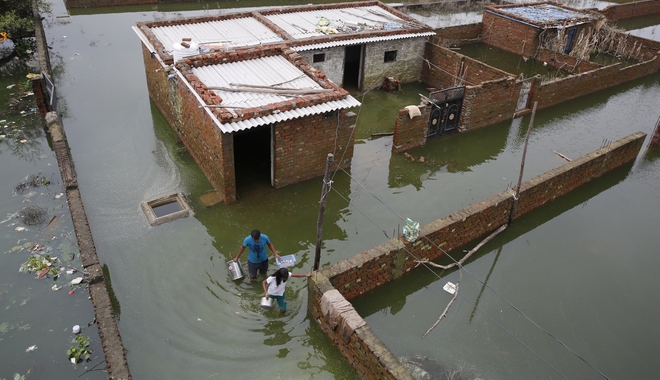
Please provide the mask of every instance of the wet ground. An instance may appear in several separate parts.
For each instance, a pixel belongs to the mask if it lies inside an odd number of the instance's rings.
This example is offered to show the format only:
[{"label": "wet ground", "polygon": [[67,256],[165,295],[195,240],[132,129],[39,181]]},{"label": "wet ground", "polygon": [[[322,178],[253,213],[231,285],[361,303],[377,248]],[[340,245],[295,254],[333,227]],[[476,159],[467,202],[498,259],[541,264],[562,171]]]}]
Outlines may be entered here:
[{"label": "wet ground", "polygon": [[[284,317],[258,307],[262,289],[259,282],[230,281],[224,263],[235,255],[244,237],[255,227],[269,235],[280,254],[295,254],[298,261],[294,271],[305,272],[312,266],[321,182],[320,178],[277,190],[261,187],[234,204],[204,208],[199,198],[213,189],[148,98],[139,38],[129,29],[138,21],[202,14],[206,11],[163,13],[146,10],[52,18],[48,33],[64,124],[100,261],[107,267],[118,302],[119,326],[134,378],[278,378],[352,379],[358,377],[306,313],[305,279],[293,279],[288,288],[289,312]],[[438,317],[450,297],[441,287],[448,281],[457,282],[459,274],[421,270],[355,302],[357,308],[397,356],[426,356],[422,361],[437,372],[459,369],[484,378],[561,378],[539,356],[570,378],[599,378],[596,373],[528,323],[475,278],[479,278],[612,378],[649,378],[660,370],[652,355],[658,351],[658,282],[653,270],[658,267],[656,230],[659,210],[660,156],[657,149],[645,152],[638,161],[523,218],[487,246],[467,265],[461,284],[461,294],[447,318],[425,339],[420,336]],[[373,133],[392,131],[397,109],[417,103],[426,86],[413,84],[397,95],[378,91],[354,95],[365,104],[360,109],[355,154],[349,173],[336,173],[326,209],[321,265],[333,263],[392,238],[408,216],[423,225],[500,191],[517,180],[524,135],[529,119],[521,118],[466,134],[441,137],[409,152],[413,157],[425,156],[424,164],[391,152],[391,136],[377,137]],[[574,158],[639,130],[651,133],[660,107],[660,78],[657,74],[537,113],[532,132],[524,180],[565,163],[553,150]],[[196,216],[149,228],[139,203],[180,190],[192,201]],[[31,345],[7,345],[7,334],[3,335],[1,377],[9,378],[28,367],[8,368],[3,359],[34,360],[33,354],[48,352],[61,360],[57,349],[23,352]],[[57,316],[35,309],[33,327],[55,318],[54,332],[32,330],[35,336],[70,336],[70,319],[81,325],[91,318]],[[9,171],[13,177],[3,195],[27,174],[41,170],[34,162],[55,163],[43,140],[39,161],[15,158]],[[41,302],[57,312],[73,299],[59,289],[57,300],[49,288]],[[43,283],[23,274],[5,287],[24,288]],[[23,199],[2,195],[3,213],[20,208]],[[7,227],[1,243],[13,248],[18,232]],[[15,314],[8,321],[18,332],[24,318]],[[0,299],[20,304],[23,297],[9,297],[6,291]],[[498,326],[502,325],[533,351],[528,350]],[[55,7],[55,16],[66,15],[61,5]],[[57,363],[56,370],[69,369],[67,363]],[[52,378],[50,369],[36,378]],[[18,273],[18,259],[10,271]],[[3,163],[9,156],[3,145]],[[92,308],[84,296],[84,308]]]}]

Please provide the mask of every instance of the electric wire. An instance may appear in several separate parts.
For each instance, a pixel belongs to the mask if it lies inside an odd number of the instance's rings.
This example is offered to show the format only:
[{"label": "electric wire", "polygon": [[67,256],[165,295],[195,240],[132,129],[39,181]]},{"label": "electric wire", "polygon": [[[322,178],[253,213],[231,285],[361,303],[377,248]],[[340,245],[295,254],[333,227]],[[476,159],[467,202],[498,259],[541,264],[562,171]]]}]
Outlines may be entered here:
[{"label": "electric wire", "polygon": [[[479,278],[463,266],[459,264],[457,260],[425,235],[420,232],[420,236],[424,238],[437,249],[457,264],[459,265],[459,268],[464,270],[480,283],[493,292],[512,308],[515,310],[530,322],[537,328],[546,334],[551,337],[567,350],[586,364],[603,377],[609,380],[609,378],[575,351],[569,347],[558,338],[548,331],[539,325],[502,295]],[[400,219],[405,222],[405,219],[369,190],[359,181],[354,178],[348,173],[345,170],[341,169],[349,178],[357,183],[370,195],[381,203]],[[406,250],[411,256],[415,257],[414,255]],[[419,261],[416,257],[415,259]]]}]

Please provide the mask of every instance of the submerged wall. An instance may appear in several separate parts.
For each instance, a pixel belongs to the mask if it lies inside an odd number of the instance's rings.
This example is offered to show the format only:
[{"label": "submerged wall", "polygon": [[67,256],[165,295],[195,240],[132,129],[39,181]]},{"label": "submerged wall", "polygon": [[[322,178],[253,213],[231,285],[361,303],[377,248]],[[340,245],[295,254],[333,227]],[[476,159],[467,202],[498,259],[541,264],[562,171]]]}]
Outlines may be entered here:
[{"label": "submerged wall", "polygon": [[411,375],[375,334],[347,301],[381,286],[411,271],[418,265],[413,255],[421,260],[434,260],[492,232],[509,222],[510,214],[514,220],[598,177],[635,159],[643,144],[646,134],[638,132],[609,145],[522,183],[519,199],[515,202],[511,192],[505,191],[456,212],[422,227],[419,240],[412,243],[399,239],[394,239],[316,272],[309,280],[309,311],[325,333],[337,346],[339,350],[363,379],[412,379]]},{"label": "submerged wall", "polygon": [[648,0],[646,1],[641,1],[624,4],[617,4],[608,6],[601,11],[609,21],[614,21],[655,14],[660,14],[660,0]]}]

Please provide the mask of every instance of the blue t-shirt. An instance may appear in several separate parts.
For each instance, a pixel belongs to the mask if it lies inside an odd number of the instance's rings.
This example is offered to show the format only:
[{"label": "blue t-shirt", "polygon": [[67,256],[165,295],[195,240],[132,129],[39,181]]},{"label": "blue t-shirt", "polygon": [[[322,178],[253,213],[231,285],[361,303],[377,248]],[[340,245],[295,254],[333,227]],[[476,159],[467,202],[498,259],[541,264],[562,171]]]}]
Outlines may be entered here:
[{"label": "blue t-shirt", "polygon": [[270,242],[268,236],[262,233],[258,242],[254,241],[251,236],[248,236],[244,239],[243,246],[249,249],[248,257],[248,261],[255,263],[260,263],[268,259],[266,248]]}]

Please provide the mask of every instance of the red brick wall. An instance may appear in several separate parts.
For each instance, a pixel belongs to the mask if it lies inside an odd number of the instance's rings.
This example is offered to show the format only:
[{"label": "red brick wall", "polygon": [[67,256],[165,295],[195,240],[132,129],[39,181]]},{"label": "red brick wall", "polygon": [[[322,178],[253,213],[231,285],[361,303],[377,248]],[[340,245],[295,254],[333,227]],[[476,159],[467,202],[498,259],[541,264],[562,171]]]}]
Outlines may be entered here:
[{"label": "red brick wall", "polygon": [[479,61],[466,56],[444,47],[427,42],[425,54],[428,63],[423,65],[421,77],[421,81],[440,89],[455,87],[457,82],[457,78],[463,66],[464,74],[464,84],[471,85],[477,85],[483,82],[506,78],[509,74]]},{"label": "red brick wall", "polygon": [[614,21],[654,14],[660,14],[660,0],[648,0],[646,1],[642,1],[623,4],[612,5],[605,8],[601,11],[609,21]]},{"label": "red brick wall", "polygon": [[512,119],[517,103],[521,88],[521,84],[517,82],[514,77],[507,78],[485,82],[477,86],[466,86],[462,110],[459,124],[459,128],[463,131],[471,130],[483,127],[506,120]]},{"label": "red brick wall", "polygon": [[[504,191],[496,195],[467,207],[422,227],[420,231],[421,238],[415,243],[406,242],[401,239],[394,239],[323,269],[321,273],[329,278],[331,285],[341,292],[348,301],[398,277],[414,268],[416,264],[408,252],[419,258],[432,260],[445,255],[438,247],[445,251],[450,252],[492,232],[508,222],[513,199],[512,192]],[[646,137],[645,133],[637,132],[620,140],[522,183],[518,204],[515,209],[513,219],[517,219],[523,215],[636,158]]]},{"label": "red brick wall", "polygon": [[654,73],[660,69],[660,58],[656,57],[654,59],[624,68],[620,68],[620,64],[611,65],[594,70],[564,78],[557,79],[553,81],[544,83],[538,88],[531,102],[538,101],[538,109],[546,108],[559,103],[595,92]]},{"label": "red brick wall", "polygon": [[325,275],[317,272],[310,278],[308,288],[309,310],[313,318],[318,322],[320,327],[335,345],[347,361],[356,371],[361,379],[374,380],[405,380],[413,380],[412,376],[368,325],[357,328],[347,341],[342,337],[337,328],[333,328],[331,323],[321,310],[320,304],[322,296],[326,291],[334,289]]},{"label": "red brick wall", "polygon": [[275,124],[275,187],[278,188],[319,176],[324,175],[328,153],[334,153],[335,165],[339,165],[343,168],[349,168],[352,160],[354,149],[354,131],[357,115],[342,109],[339,120],[335,117],[323,121],[323,115],[314,115],[304,118],[299,118]]},{"label": "red brick wall", "polygon": [[575,57],[543,48],[539,48],[537,60],[541,62],[546,62],[550,65],[557,68],[572,71],[578,73],[594,70],[603,66],[590,61],[576,59]]},{"label": "red brick wall", "polygon": [[528,57],[534,57],[539,44],[539,35],[540,31],[538,28],[519,22],[507,19],[484,10],[482,21],[483,25],[482,40],[484,43],[498,47],[508,51]]},{"label": "red brick wall", "polygon": [[444,46],[458,46],[479,41],[480,39],[483,28],[483,23],[478,23],[454,26],[435,29],[436,35],[431,37],[431,41],[432,43]]},{"label": "red brick wall", "polygon": [[392,152],[397,153],[405,151],[418,146],[424,145],[426,141],[429,119],[432,107],[420,103],[419,108],[421,115],[410,118],[408,110],[404,109],[399,110],[398,116],[395,121],[393,140]]},{"label": "red brick wall", "polygon": [[[505,191],[469,206],[450,215],[422,227],[419,238],[415,243],[406,242],[402,239],[394,239],[316,272],[310,279],[308,309],[323,330],[339,349],[342,354],[364,379],[409,379],[411,375],[405,371],[400,372],[401,364],[367,325],[355,330],[347,341],[337,335],[335,329],[321,311],[320,302],[324,293],[336,289],[349,301],[411,271],[418,266],[415,258],[422,260],[434,260],[492,232],[508,222],[513,200],[511,192]],[[638,132],[597,150],[564,165],[524,182],[521,186],[521,193],[513,215],[515,219],[636,158],[644,142],[646,134]]]}]

